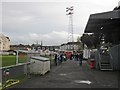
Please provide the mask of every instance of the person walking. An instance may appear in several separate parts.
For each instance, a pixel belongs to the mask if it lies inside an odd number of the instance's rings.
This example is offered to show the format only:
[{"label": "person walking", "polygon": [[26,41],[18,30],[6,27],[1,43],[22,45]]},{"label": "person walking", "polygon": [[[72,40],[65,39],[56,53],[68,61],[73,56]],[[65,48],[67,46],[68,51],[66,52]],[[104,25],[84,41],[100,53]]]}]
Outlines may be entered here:
[{"label": "person walking", "polygon": [[79,53],[78,57],[80,67],[81,66],[82,66],[83,54],[81,53]]},{"label": "person walking", "polygon": [[55,54],[55,64],[57,67],[57,54]]},{"label": "person walking", "polygon": [[63,60],[66,61],[66,56],[67,55],[63,54]]},{"label": "person walking", "polygon": [[75,56],[75,61],[78,61],[78,53],[76,53]]},{"label": "person walking", "polygon": [[58,53],[57,57],[57,61],[58,65],[62,63],[61,62],[60,53]]},{"label": "person walking", "polygon": [[63,54],[60,54],[60,61],[62,64],[63,58]]},{"label": "person walking", "polygon": [[73,58],[73,54],[71,52],[70,59],[71,61]]}]

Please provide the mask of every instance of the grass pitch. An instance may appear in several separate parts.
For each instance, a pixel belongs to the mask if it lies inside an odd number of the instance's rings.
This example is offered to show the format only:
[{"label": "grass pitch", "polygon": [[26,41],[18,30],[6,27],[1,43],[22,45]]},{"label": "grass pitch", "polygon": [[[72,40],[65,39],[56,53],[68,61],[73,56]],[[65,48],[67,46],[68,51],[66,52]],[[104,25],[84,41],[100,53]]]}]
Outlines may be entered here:
[{"label": "grass pitch", "polygon": [[[2,67],[6,66],[15,65],[16,63],[16,56],[14,55],[4,55],[0,56],[0,58],[1,61],[0,62],[2,62]],[[20,58],[19,56],[19,63],[23,63],[26,62],[27,57],[24,57]]]}]

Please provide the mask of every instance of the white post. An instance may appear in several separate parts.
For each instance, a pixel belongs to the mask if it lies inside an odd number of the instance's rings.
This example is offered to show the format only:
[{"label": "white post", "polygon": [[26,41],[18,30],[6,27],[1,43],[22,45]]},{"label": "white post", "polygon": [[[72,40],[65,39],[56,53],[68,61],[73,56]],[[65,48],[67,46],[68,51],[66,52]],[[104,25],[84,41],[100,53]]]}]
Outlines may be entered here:
[{"label": "white post", "polygon": [[18,64],[18,49],[17,51],[16,60],[16,64]]}]

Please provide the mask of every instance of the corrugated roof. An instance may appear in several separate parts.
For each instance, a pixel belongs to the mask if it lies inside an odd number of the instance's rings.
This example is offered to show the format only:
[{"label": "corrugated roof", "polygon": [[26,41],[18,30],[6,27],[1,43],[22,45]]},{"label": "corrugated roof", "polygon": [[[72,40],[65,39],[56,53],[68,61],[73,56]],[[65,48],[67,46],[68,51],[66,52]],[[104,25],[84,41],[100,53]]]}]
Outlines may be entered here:
[{"label": "corrugated roof", "polygon": [[115,10],[113,11],[105,12],[103,13],[91,14],[89,18],[88,22],[85,29],[84,33],[94,33],[109,32],[116,32],[114,31],[120,32],[120,30],[117,29],[120,28],[120,10]]}]

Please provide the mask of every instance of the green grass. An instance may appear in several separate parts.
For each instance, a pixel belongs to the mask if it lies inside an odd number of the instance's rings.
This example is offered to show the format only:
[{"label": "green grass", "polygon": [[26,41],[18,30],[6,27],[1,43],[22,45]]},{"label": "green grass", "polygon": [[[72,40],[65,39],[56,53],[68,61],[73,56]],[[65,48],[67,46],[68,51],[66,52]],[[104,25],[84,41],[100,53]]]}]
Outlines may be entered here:
[{"label": "green grass", "polygon": [[2,68],[4,66],[15,65],[16,63],[16,56],[10,55],[3,55],[1,61],[2,59]]},{"label": "green grass", "polygon": [[[13,65],[17,64],[16,63],[16,56],[14,55],[4,55],[0,56],[0,61],[1,59],[0,63],[2,60],[2,67]],[[27,60],[27,56],[26,55],[24,56],[19,56],[19,63],[25,63]],[[51,56],[42,56],[48,58],[51,60],[52,59]]]},{"label": "green grass", "polygon": [[[3,55],[1,56],[0,57],[1,59],[0,60],[2,60],[2,67],[6,66],[15,65],[16,63],[16,56],[12,55]],[[26,62],[27,57],[23,57],[25,58],[19,58],[19,63],[23,63]]]}]

